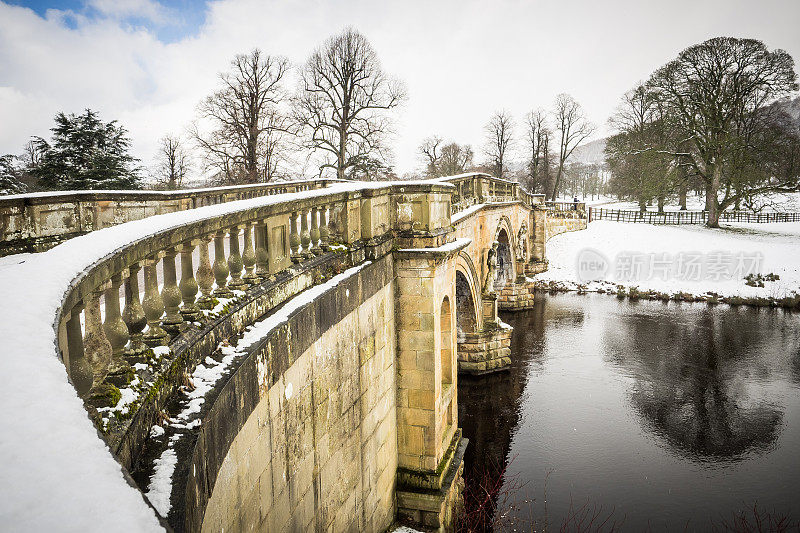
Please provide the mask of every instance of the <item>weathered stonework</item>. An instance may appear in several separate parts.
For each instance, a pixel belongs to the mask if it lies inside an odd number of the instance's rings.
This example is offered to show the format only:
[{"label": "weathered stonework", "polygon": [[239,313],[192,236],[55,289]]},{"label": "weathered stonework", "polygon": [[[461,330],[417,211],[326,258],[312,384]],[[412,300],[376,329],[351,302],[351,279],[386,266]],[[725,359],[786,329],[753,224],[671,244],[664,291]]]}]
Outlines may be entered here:
[{"label": "weathered stonework", "polygon": [[587,225],[587,218],[576,218],[547,217],[546,228],[546,239],[548,240],[554,236],[562,233],[586,229]]},{"label": "weathered stonework", "polygon": [[[197,443],[187,497],[186,530],[196,530],[202,519],[202,531],[297,531],[310,529],[340,531],[383,531],[392,523],[395,513],[394,494],[397,459],[397,429],[395,404],[394,311],[394,286],[392,280],[392,263],[390,255],[353,276],[298,312],[256,348],[225,387],[202,426],[203,430]],[[240,406],[240,424],[230,422],[230,402]],[[206,480],[211,482],[211,494],[202,508]],[[223,458],[218,466],[213,464],[214,457]],[[219,449],[230,438],[227,449]]]},{"label": "weathered stonework", "polygon": [[454,499],[459,486],[461,462],[453,463],[461,438],[458,430],[455,298],[455,262],[458,254],[469,242],[465,240],[435,248],[414,248],[395,251],[397,350],[398,488],[403,494],[435,495],[435,506],[422,501],[409,496],[401,499],[398,492],[399,515],[413,524],[442,529],[450,527],[452,516],[442,503]]},{"label": "weathered stonework", "polygon": [[249,185],[174,191],[84,191],[52,192],[12,195],[0,197],[0,256],[24,252],[42,252],[68,239],[107,227],[152,216],[265,195],[326,187],[329,180],[310,180],[308,181]]},{"label": "weathered stonework", "polygon": [[464,333],[460,336],[458,346],[458,366],[459,372],[478,375],[506,369],[511,365],[510,352],[511,335],[513,328],[493,327],[489,329],[474,333]]},{"label": "weathered stonework", "polygon": [[533,308],[534,300],[534,288],[533,283],[528,283],[523,277],[522,281],[517,281],[509,283],[498,292],[498,305],[500,310],[509,311],[513,311],[529,309]]},{"label": "weathered stonework", "polygon": [[452,452],[452,458],[448,463],[447,469],[441,472],[441,482],[433,488],[427,489],[416,488],[409,490],[407,485],[400,485],[396,491],[397,501],[397,513],[398,521],[438,531],[448,531],[454,528],[456,516],[463,504],[463,457],[469,440],[461,438],[460,428],[454,437],[452,446],[447,450]]},{"label": "weathered stonework", "polygon": [[[135,466],[152,427],[193,369],[220,345],[295,295],[356,264],[363,269],[307,303],[239,358],[207,396],[197,425],[187,429],[177,453],[169,522],[176,531],[277,530],[384,531],[395,518],[427,530],[451,529],[460,499],[465,442],[458,427],[458,370],[481,374],[510,366],[510,330],[498,319],[498,310],[527,308],[534,296],[524,277],[544,263],[544,244],[548,236],[586,223],[566,213],[556,222],[549,220],[540,198],[525,193],[514,184],[485,175],[469,174],[445,180],[374,185],[292,197],[161,230],[125,245],[89,266],[68,287],[56,318],[57,346],[73,383],[88,405],[115,400],[109,380],[111,363],[150,346],[169,344],[172,354],[137,372],[148,387],[128,417],[103,427],[105,440],[126,470]],[[228,287],[246,289],[219,314],[204,315],[220,298],[233,296]],[[139,304],[137,271],[144,267],[144,296]],[[101,320],[99,296],[105,292],[105,323]],[[125,309],[121,311],[119,289],[125,283]],[[268,191],[284,192],[277,184]],[[472,208],[454,216],[455,209]],[[199,246],[197,262],[191,253]]]}]

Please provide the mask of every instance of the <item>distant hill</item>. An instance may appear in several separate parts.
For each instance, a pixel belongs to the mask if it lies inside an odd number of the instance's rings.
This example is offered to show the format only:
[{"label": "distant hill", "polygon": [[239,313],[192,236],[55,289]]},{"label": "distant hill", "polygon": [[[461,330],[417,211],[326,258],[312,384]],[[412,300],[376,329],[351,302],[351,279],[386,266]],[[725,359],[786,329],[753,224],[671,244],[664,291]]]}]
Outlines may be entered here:
[{"label": "distant hill", "polygon": [[800,95],[795,97],[787,97],[778,101],[774,105],[778,106],[789,115],[796,120],[800,121]]},{"label": "distant hill", "polygon": [[606,146],[606,138],[596,140],[586,143],[579,146],[575,149],[569,159],[570,164],[577,162],[585,164],[603,164],[605,159],[604,151]]}]

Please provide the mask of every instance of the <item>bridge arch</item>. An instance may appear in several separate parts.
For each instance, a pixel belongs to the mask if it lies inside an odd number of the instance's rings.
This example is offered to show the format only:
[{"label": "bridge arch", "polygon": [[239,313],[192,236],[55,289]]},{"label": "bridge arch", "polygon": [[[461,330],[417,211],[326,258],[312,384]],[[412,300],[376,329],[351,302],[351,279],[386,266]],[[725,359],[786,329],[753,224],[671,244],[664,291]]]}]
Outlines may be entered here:
[{"label": "bridge arch", "polygon": [[514,241],[515,233],[513,232],[512,225],[508,217],[504,215],[500,218],[495,235],[495,239],[498,243],[497,264],[497,273],[495,281],[495,290],[499,290],[515,280],[516,276],[516,244]]},{"label": "bridge arch", "polygon": [[481,289],[478,282],[479,277],[472,259],[468,253],[461,251],[456,258],[455,266],[456,270],[455,277],[456,321],[459,337],[464,333],[470,333],[479,331],[483,329],[483,318],[481,310]]}]

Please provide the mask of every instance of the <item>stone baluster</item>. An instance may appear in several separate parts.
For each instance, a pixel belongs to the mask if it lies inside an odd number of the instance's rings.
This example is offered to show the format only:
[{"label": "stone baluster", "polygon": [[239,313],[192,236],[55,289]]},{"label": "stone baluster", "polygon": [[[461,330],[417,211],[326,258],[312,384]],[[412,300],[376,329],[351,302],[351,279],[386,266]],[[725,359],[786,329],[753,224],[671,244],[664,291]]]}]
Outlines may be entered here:
[{"label": "stone baluster", "polygon": [[244,281],[251,285],[257,284],[259,280],[254,271],[256,262],[255,250],[254,248],[252,235],[253,231],[253,226],[251,222],[244,225],[244,245],[242,257],[245,273],[243,276]]},{"label": "stone baluster", "polygon": [[254,227],[256,248],[255,253],[256,266],[255,275],[260,280],[265,280],[269,274],[269,259],[267,247],[267,241],[268,237],[266,232],[267,230],[266,225],[264,221],[258,221]]},{"label": "stone baluster", "polygon": [[209,251],[209,243],[212,237],[211,235],[207,235],[200,240],[199,249],[199,264],[196,273],[196,277],[201,295],[197,300],[197,304],[200,309],[212,309],[214,305],[212,294],[214,279],[214,275],[210,260]]},{"label": "stone baluster", "polygon": [[164,285],[161,295],[165,308],[166,313],[162,321],[162,327],[173,337],[177,335],[180,331],[183,319],[180,313],[181,293],[177,283],[175,259],[177,254],[176,248],[171,248],[167,250],[163,259]]},{"label": "stone baluster", "polygon": [[180,249],[181,259],[181,278],[179,288],[183,304],[180,313],[184,320],[191,322],[197,321],[203,316],[199,307],[196,302],[196,296],[198,292],[198,284],[194,277],[193,258],[194,243],[188,242],[181,245]]},{"label": "stone baluster", "polygon": [[328,206],[324,205],[319,209],[320,221],[319,226],[320,246],[321,250],[327,252],[330,248],[329,244],[330,240],[330,233],[327,220],[327,214]]},{"label": "stone baluster", "polygon": [[319,255],[323,252],[320,246],[320,234],[318,221],[320,210],[316,205],[311,210],[311,226],[310,230],[311,248],[311,252],[315,255]]},{"label": "stone baluster", "polygon": [[83,342],[86,358],[91,369],[92,379],[92,384],[87,402],[96,407],[104,407],[113,405],[114,403],[109,392],[109,386],[104,382],[112,355],[112,349],[111,345],[106,337],[102,322],[99,300],[102,288],[97,291],[93,292],[86,303],[84,315],[85,319],[85,334]]},{"label": "stone baluster", "polygon": [[215,260],[213,266],[213,271],[217,287],[214,292],[214,296],[221,298],[231,298],[234,294],[227,288],[227,283],[229,272],[228,264],[225,257],[224,241],[226,234],[223,229],[215,234],[214,238],[215,244]]},{"label": "stone baluster", "polygon": [[297,212],[292,212],[290,216],[290,238],[291,260],[295,263],[300,263],[302,259],[299,249],[301,243],[301,239],[298,233],[297,222]]},{"label": "stone baluster", "polygon": [[142,306],[148,323],[148,329],[144,336],[144,342],[151,347],[165,345],[168,339],[168,335],[161,326],[161,318],[164,313],[164,305],[158,287],[157,270],[158,258],[156,257],[148,260],[145,264],[144,286],[145,290]]},{"label": "stone baluster", "polygon": [[82,311],[82,305],[79,304],[73,308],[66,323],[66,330],[67,344],[69,356],[69,376],[72,383],[81,398],[91,389],[93,380],[92,368],[85,356],[83,335],[81,327],[80,315]]},{"label": "stone baluster", "polygon": [[336,204],[331,204],[329,210],[328,224],[329,234],[329,242],[339,244],[344,244],[347,239],[346,230],[347,232],[347,204],[345,200]]},{"label": "stone baluster", "polygon": [[229,288],[236,290],[245,290],[248,284],[242,279],[243,263],[240,251],[239,232],[239,227],[235,226],[229,229],[229,250],[228,265],[231,275],[231,280],[229,284]]},{"label": "stone baluster", "polygon": [[122,315],[130,335],[130,344],[128,353],[132,355],[137,355],[146,351],[147,347],[143,341],[143,331],[147,324],[147,320],[140,300],[138,275],[140,270],[140,266],[137,262],[129,268],[129,275],[125,282],[125,307]]},{"label": "stone baluster", "polygon": [[301,245],[302,247],[301,254],[303,258],[307,259],[313,256],[310,247],[311,240],[308,223],[309,215],[309,209],[304,208],[301,213]]},{"label": "stone baluster", "polygon": [[117,274],[111,277],[111,283],[104,293],[105,309],[104,331],[112,349],[111,359],[108,368],[107,382],[119,387],[127,385],[133,377],[133,373],[131,367],[123,358],[126,346],[130,338],[127,326],[121,316],[119,292],[122,282],[121,275]]}]

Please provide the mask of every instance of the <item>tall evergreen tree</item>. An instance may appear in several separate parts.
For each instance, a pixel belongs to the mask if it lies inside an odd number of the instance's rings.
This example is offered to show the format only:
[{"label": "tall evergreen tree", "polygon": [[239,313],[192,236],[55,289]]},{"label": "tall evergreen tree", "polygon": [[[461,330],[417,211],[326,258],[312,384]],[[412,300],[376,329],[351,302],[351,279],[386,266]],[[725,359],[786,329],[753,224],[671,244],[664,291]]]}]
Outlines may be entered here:
[{"label": "tall evergreen tree", "polygon": [[20,180],[21,172],[14,160],[18,159],[12,155],[4,155],[0,157],[0,195],[15,194],[26,192],[27,188]]},{"label": "tall evergreen tree", "polygon": [[139,161],[129,154],[130,142],[125,129],[114,121],[104,123],[93,110],[87,109],[81,115],[58,113],[55,118],[56,126],[50,130],[54,133],[50,143],[41,138],[33,139],[41,156],[39,162],[31,171],[38,178],[40,187],[53,190],[120,189],[132,189],[139,188],[139,170],[135,163]]}]

